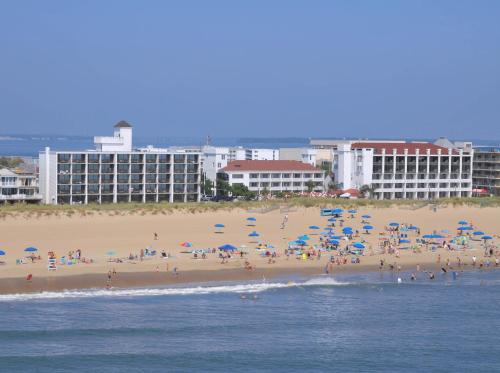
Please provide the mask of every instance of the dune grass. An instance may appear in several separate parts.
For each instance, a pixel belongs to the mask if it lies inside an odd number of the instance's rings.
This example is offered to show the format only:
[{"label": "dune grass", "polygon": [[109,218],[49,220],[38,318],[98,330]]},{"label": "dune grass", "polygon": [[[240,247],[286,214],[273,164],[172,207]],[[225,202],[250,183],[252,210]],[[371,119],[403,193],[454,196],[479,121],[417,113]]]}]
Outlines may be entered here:
[{"label": "dune grass", "polygon": [[474,198],[458,198],[440,199],[432,201],[416,200],[382,200],[360,199],[342,199],[298,197],[286,200],[280,199],[261,201],[213,202],[201,203],[137,203],[70,205],[42,205],[24,204],[2,205],[0,209],[0,218],[5,218],[11,216],[19,216],[27,218],[49,216],[82,216],[105,215],[110,216],[136,214],[140,215],[153,214],[168,214],[178,211],[193,213],[238,209],[251,210],[280,208],[287,207],[295,208],[304,207],[316,207],[320,208],[337,207],[347,208],[368,207],[382,208],[395,207],[402,207],[416,209],[432,205],[443,206],[450,205],[455,206],[500,207],[500,197]]}]

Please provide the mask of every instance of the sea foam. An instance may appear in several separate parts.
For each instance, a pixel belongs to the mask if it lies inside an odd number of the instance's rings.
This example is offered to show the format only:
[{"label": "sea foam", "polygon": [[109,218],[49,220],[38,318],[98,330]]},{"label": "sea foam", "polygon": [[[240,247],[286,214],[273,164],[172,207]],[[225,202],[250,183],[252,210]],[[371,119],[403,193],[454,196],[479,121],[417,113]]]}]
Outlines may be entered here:
[{"label": "sea foam", "polygon": [[257,293],[275,289],[298,287],[325,286],[335,286],[350,285],[346,282],[339,282],[330,277],[316,277],[303,282],[267,282],[239,284],[212,286],[180,287],[154,288],[124,289],[113,289],[109,290],[103,289],[69,290],[58,292],[25,293],[21,294],[8,294],[0,295],[0,302],[13,301],[46,300],[57,299],[84,298],[115,297],[132,297],[155,296],[184,295],[198,295],[222,293]]}]

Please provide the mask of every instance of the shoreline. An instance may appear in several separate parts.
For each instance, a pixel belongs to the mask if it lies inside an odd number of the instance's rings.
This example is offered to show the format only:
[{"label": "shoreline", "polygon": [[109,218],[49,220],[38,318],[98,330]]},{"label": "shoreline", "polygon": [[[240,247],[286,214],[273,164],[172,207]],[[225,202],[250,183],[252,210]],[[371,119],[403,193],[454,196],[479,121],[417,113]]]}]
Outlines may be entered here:
[{"label": "shoreline", "polygon": [[[282,277],[295,276],[316,276],[325,274],[324,266],[298,268],[294,267],[262,268],[251,271],[239,269],[195,270],[180,272],[177,276],[171,272],[122,272],[112,276],[111,285],[112,290],[169,286],[172,285],[203,284],[209,285],[215,283],[229,281],[239,282],[274,279]],[[33,294],[45,292],[58,292],[97,289],[107,289],[107,274],[94,273],[52,277],[46,276],[35,277],[31,283],[24,278],[15,277],[11,278],[5,278],[0,281],[0,295],[25,294]],[[339,267],[335,266],[333,271],[329,274],[332,278],[337,274],[368,273],[380,272],[387,273],[398,273],[386,267],[381,271],[378,265],[366,264],[358,265],[344,265]],[[470,265],[466,265],[459,268],[449,267],[448,271],[456,271],[460,272],[478,270],[488,271],[500,269],[496,267],[485,267],[481,268]],[[420,273],[427,271],[439,272],[443,266],[437,264],[428,263],[422,266]],[[407,266],[402,266],[401,273],[407,273],[411,271]]]}]

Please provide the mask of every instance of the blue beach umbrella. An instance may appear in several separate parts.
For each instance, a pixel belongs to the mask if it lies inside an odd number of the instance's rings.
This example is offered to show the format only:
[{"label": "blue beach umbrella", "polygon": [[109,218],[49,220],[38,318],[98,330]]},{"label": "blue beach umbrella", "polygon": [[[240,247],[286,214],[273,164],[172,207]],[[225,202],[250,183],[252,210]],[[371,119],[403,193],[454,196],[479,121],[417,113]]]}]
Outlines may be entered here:
[{"label": "blue beach umbrella", "polygon": [[310,227],[309,225],[309,229],[313,230],[317,230],[321,228],[320,227],[315,225],[311,225]]},{"label": "blue beach umbrella", "polygon": [[396,222],[392,222],[388,224],[390,225],[388,226],[394,227],[398,227],[400,224]]},{"label": "blue beach umbrella", "polygon": [[484,240],[491,240],[494,238],[492,236],[486,235],[481,238]]},{"label": "blue beach umbrella", "polygon": [[403,239],[398,242],[400,243],[410,243],[411,241],[407,239]]},{"label": "blue beach umbrella", "polygon": [[255,231],[252,232],[247,235],[250,237],[259,237],[260,235]]},{"label": "blue beach umbrella", "polygon": [[329,218],[328,221],[329,222],[334,222],[338,219],[331,217],[333,218]]},{"label": "blue beach umbrella", "polygon": [[255,222],[256,220],[256,218],[254,217],[249,217],[245,220]]},{"label": "blue beach umbrella", "polygon": [[352,214],[356,214],[357,212],[358,211],[354,209],[350,209],[349,211],[348,209],[348,213]]},{"label": "blue beach umbrella", "polygon": [[463,220],[462,220],[457,223],[460,225],[466,225],[469,223],[467,221]]},{"label": "blue beach umbrella", "polygon": [[26,252],[37,252],[38,250],[37,248],[33,247],[29,247],[23,250]]},{"label": "blue beach umbrella", "polygon": [[419,228],[413,225],[411,225],[407,228],[410,230],[416,230]]},{"label": "blue beach umbrella", "polygon": [[238,249],[234,246],[229,244],[226,244],[221,246],[217,249],[224,251],[235,251]]},{"label": "blue beach umbrella", "polygon": [[290,240],[289,245],[294,245],[303,246],[307,244],[304,240],[297,240],[293,241],[291,241]]},{"label": "blue beach umbrella", "polygon": [[480,236],[484,235],[485,233],[481,231],[475,231],[473,234],[473,235]]},{"label": "blue beach umbrella", "polygon": [[339,245],[340,243],[341,242],[337,239],[332,239],[328,241],[329,243],[335,245]]},{"label": "blue beach umbrella", "polygon": [[342,230],[343,233],[346,234],[352,234],[353,232],[352,228],[350,227],[344,227]]},{"label": "blue beach umbrella", "polygon": [[5,251],[1,250],[0,251],[0,256],[2,256],[6,254]]},{"label": "blue beach umbrella", "polygon": [[365,245],[359,242],[354,242],[352,246],[359,249],[364,249],[365,247]]},{"label": "blue beach umbrella", "polygon": [[306,241],[310,239],[311,238],[307,235],[302,235],[298,237],[298,240],[301,240]]},{"label": "blue beach umbrella", "polygon": [[333,215],[334,214],[338,214],[336,215],[341,214],[343,213],[343,209],[339,208],[336,208],[332,210]]},{"label": "blue beach umbrella", "polygon": [[371,230],[375,228],[371,225],[366,225],[362,227],[364,228],[362,229],[367,230]]},{"label": "blue beach umbrella", "polygon": [[323,227],[324,231],[332,232],[333,230],[333,228],[331,227],[324,227],[324,229]]},{"label": "blue beach umbrella", "polygon": [[369,215],[362,215],[362,218],[365,219],[369,219],[372,217]]},{"label": "blue beach umbrella", "polygon": [[342,236],[335,235],[331,235],[330,234],[329,239],[333,239],[338,240],[342,239]]},{"label": "blue beach umbrella", "polygon": [[473,230],[473,228],[469,226],[460,226],[462,227],[458,227],[457,230],[462,231],[468,231]]}]

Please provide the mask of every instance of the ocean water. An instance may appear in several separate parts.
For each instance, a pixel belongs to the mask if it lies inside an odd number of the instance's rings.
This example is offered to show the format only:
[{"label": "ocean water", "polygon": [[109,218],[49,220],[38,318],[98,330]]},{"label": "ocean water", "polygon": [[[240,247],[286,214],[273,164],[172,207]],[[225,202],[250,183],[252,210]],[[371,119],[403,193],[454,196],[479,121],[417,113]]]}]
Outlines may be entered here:
[{"label": "ocean water", "polygon": [[426,279],[423,273],[416,282],[410,282],[407,274],[403,274],[403,283],[398,284],[394,275],[374,273],[297,279],[292,283],[286,279],[248,283],[228,283],[149,289],[97,290],[29,295],[0,295],[0,372],[63,372],[67,371],[132,372],[458,372],[500,372],[500,271],[460,272],[455,280],[451,274],[440,275],[433,281]]}]

